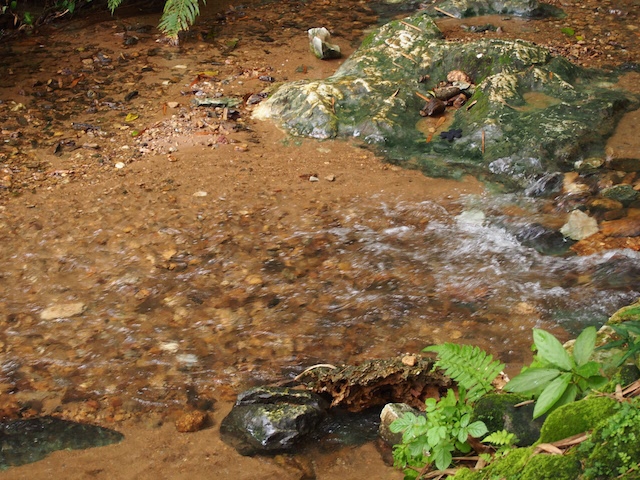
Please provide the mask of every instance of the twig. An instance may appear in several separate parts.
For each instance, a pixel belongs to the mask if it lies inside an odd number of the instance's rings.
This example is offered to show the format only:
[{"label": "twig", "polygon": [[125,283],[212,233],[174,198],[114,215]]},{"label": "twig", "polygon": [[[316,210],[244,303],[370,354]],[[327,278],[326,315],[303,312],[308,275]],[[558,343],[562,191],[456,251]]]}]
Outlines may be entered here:
[{"label": "twig", "polygon": [[405,21],[401,20],[400,23],[406,26],[416,30],[419,32],[424,33],[424,31],[420,28]]},{"label": "twig", "polygon": [[483,156],[485,152],[485,132],[483,129],[481,132],[481,149]]},{"label": "twig", "polygon": [[435,10],[445,15],[450,17],[451,18],[457,18],[456,16],[437,7],[434,7],[434,11]]},{"label": "twig", "polygon": [[306,369],[293,379],[297,381],[308,372],[317,368],[326,368],[337,369],[339,368],[331,364],[316,364]]},{"label": "twig", "polygon": [[524,401],[514,405],[514,408],[516,408],[524,406],[531,404],[535,402],[534,400],[527,400],[525,401]]},{"label": "twig", "polygon": [[427,97],[419,92],[415,92],[416,95],[420,98],[427,102],[431,101],[432,100],[428,97]]},{"label": "twig", "polygon": [[413,58],[409,55],[402,52],[399,52],[402,56],[417,64],[418,62]]}]

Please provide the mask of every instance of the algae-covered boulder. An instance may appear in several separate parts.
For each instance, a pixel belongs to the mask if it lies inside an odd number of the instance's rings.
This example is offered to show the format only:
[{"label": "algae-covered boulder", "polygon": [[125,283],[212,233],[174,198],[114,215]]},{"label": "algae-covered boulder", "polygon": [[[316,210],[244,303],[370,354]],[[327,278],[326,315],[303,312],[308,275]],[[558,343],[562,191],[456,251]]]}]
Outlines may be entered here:
[{"label": "algae-covered boulder", "polygon": [[595,397],[593,398],[587,398],[580,401],[567,404],[560,407],[549,414],[542,427],[540,435],[539,443],[550,443],[570,437],[577,434],[591,430],[604,420],[614,413],[617,402],[609,397]]},{"label": "algae-covered boulder", "polygon": [[530,403],[522,406],[515,407],[529,397],[513,394],[488,394],[481,398],[474,406],[472,421],[479,420],[484,422],[490,432],[495,432],[503,429],[515,435],[517,439],[516,446],[528,446],[533,444],[539,437],[544,418],[533,419],[534,404]]},{"label": "algae-covered boulder", "polygon": [[[455,177],[470,173],[519,186],[528,186],[532,179],[550,171],[560,171],[572,167],[575,161],[601,153],[606,138],[611,135],[617,120],[638,101],[611,87],[614,77],[603,73],[580,68],[534,44],[519,40],[511,41],[486,39],[468,43],[450,42],[441,39],[441,33],[427,12],[420,12],[403,20],[394,20],[371,33],[356,52],[329,78],[322,80],[306,80],[284,84],[254,111],[255,118],[272,119],[291,134],[316,138],[355,137],[380,149],[391,162],[408,167],[419,168],[430,175]],[[453,70],[464,71],[474,83],[464,90],[470,97],[465,106],[447,108],[443,120],[433,117],[421,118],[420,111],[432,91]],[[448,130],[462,135],[443,135]]]},{"label": "algae-covered boulder", "polygon": [[593,432],[590,438],[578,448],[578,453],[586,456],[584,462],[584,478],[640,478],[638,470],[638,461],[640,457],[640,440],[638,436],[640,431],[640,401],[628,401],[617,406],[616,412],[599,425]]}]

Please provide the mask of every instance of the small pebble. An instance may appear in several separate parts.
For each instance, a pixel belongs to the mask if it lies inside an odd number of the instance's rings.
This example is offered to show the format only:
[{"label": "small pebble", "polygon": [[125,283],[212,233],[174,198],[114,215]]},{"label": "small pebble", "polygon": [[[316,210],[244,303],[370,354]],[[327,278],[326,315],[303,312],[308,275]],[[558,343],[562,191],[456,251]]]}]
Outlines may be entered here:
[{"label": "small pebble", "polygon": [[122,162],[118,162],[115,164],[115,168],[118,169],[123,169],[125,166],[126,165]]}]

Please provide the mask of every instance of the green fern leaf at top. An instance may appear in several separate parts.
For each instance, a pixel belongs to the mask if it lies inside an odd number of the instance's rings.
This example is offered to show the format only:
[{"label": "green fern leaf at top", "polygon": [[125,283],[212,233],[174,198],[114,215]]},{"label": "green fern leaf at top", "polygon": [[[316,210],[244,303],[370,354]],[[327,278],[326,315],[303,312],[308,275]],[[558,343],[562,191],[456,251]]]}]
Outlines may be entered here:
[{"label": "green fern leaf at top", "polygon": [[441,368],[452,379],[467,391],[466,399],[472,403],[488,392],[493,390],[491,383],[506,366],[476,346],[445,343],[427,347],[422,351],[438,353],[438,358],[434,366]]},{"label": "green fern leaf at top", "polygon": [[116,8],[121,5],[121,4],[123,0],[108,0],[107,4],[109,9],[111,12],[113,14]]},{"label": "green fern leaf at top", "polygon": [[[177,39],[179,31],[188,30],[199,14],[199,0],[166,0],[163,14],[160,20],[158,28],[171,39]],[[111,1],[119,1],[117,0],[108,0]]]}]

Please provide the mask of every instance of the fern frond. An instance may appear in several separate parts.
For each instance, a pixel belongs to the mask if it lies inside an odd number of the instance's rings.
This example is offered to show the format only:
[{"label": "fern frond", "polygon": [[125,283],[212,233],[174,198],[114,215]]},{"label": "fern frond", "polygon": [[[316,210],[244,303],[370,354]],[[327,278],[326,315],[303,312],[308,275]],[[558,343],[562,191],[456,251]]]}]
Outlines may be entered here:
[{"label": "fern frond", "polygon": [[[188,30],[195,21],[200,12],[199,7],[199,0],[166,0],[162,17],[161,18],[158,27],[164,34],[175,41],[178,37],[178,33],[184,30]],[[118,0],[109,0],[113,2]]]},{"label": "fern frond", "polygon": [[506,366],[476,346],[445,343],[427,347],[422,351],[436,352],[438,356],[435,366],[441,368],[451,378],[467,391],[467,400],[473,402],[486,393],[493,390],[491,383]]},{"label": "fern frond", "polygon": [[108,0],[107,5],[112,14],[113,14],[116,8],[121,5],[121,4],[123,0]]}]

